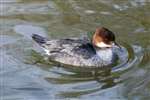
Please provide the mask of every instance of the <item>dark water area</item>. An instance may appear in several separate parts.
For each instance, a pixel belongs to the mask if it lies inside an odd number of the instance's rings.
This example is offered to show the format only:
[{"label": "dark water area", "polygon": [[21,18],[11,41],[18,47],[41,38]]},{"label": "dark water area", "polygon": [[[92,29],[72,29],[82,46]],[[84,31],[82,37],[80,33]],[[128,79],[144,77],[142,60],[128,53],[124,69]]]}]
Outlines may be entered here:
[{"label": "dark water area", "polygon": [[[1,0],[0,3],[0,99],[3,100],[150,100],[150,10],[150,0]],[[80,37],[90,31],[94,31],[98,26],[103,26],[113,31],[116,35],[117,42],[123,46],[125,51],[125,55],[121,54],[123,60],[110,70],[107,69],[99,70],[95,73],[90,72],[91,69],[74,68],[66,66],[55,65],[45,59],[42,55],[42,50],[30,39],[30,34],[35,33],[43,35],[53,39],[55,38]]]}]

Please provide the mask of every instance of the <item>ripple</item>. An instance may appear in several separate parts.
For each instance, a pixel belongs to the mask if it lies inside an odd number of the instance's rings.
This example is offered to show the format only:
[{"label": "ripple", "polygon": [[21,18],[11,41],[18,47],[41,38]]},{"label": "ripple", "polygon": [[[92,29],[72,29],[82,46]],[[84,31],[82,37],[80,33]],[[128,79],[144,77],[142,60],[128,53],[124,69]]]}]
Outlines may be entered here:
[{"label": "ripple", "polygon": [[94,14],[96,12],[92,10],[86,10],[85,13],[90,14]]},{"label": "ripple", "polygon": [[[115,86],[123,81],[124,80],[120,79],[120,75],[121,75],[137,65],[142,61],[143,55],[142,49],[140,46],[134,45],[130,45],[125,43],[121,43],[122,47],[122,50],[117,54],[121,56],[119,56],[119,60],[117,64],[111,69],[106,68],[93,72],[94,71],[82,71],[79,69],[75,69],[72,67],[67,68],[69,67],[54,66],[49,69],[51,70],[47,70],[47,68],[45,71],[49,72],[51,76],[46,76],[45,79],[48,82],[55,85],[59,85],[60,91],[55,94],[57,96],[61,98],[71,97],[71,98],[80,96],[94,93],[107,89],[111,88]],[[85,70],[85,68],[83,69]]]},{"label": "ripple", "polygon": [[[1,35],[0,38],[0,47],[7,44],[11,43],[16,42],[16,38],[15,40],[13,37],[5,35]],[[9,40],[9,41],[8,42],[8,40]]]},{"label": "ripple", "polygon": [[[135,66],[136,65],[137,65],[142,61],[143,57],[143,51],[141,47],[137,45],[131,45],[124,43],[123,44],[124,48],[125,47],[124,49],[124,57],[120,58],[122,57],[119,58],[123,60],[116,66],[112,68],[112,72],[121,72],[129,69]],[[122,55],[123,53],[121,54],[118,55]],[[126,48],[126,51],[125,49]]]}]

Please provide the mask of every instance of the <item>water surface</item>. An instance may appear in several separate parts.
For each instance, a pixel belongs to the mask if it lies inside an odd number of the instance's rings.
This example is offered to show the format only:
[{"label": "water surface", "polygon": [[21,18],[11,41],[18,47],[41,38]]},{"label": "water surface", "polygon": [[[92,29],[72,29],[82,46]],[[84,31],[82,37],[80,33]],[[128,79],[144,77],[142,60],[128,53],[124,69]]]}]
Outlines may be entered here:
[{"label": "water surface", "polygon": [[[0,63],[0,96],[2,100],[67,100],[101,100],[149,100],[150,96],[150,11],[150,0],[78,0],[1,0],[0,3],[1,10],[0,11]],[[28,36],[33,32],[37,32],[46,35],[50,38],[80,37],[90,31],[94,31],[97,26],[103,26],[113,31],[117,37],[117,42],[124,46],[128,53],[128,57],[127,61],[119,63],[118,65],[111,70],[101,70],[94,75],[89,72],[81,72],[80,69],[65,68],[60,65],[56,66],[44,59],[39,52],[42,52]],[[19,25],[24,25],[30,27],[30,28],[23,27],[16,31],[15,27]],[[36,27],[36,29],[32,29],[32,26]]]}]

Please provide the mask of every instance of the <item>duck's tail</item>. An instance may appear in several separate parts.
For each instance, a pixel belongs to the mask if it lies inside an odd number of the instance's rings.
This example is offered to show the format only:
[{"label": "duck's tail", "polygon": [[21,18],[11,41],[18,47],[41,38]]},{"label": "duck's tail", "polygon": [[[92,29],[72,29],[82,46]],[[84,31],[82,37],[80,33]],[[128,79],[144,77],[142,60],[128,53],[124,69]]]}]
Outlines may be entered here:
[{"label": "duck's tail", "polygon": [[48,41],[47,40],[46,38],[36,34],[32,34],[32,39],[40,45],[44,44]]}]

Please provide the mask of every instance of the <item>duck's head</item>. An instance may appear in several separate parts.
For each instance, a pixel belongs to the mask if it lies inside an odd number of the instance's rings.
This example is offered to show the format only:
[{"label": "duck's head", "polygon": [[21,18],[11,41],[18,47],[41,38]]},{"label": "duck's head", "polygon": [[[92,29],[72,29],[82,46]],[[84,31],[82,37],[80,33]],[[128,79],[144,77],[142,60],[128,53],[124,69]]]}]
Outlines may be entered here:
[{"label": "duck's head", "polygon": [[116,45],[120,48],[120,47],[115,41],[115,37],[114,33],[107,29],[108,28],[101,27],[99,28],[97,28],[93,36],[92,41],[93,46],[100,48],[111,48]]}]

